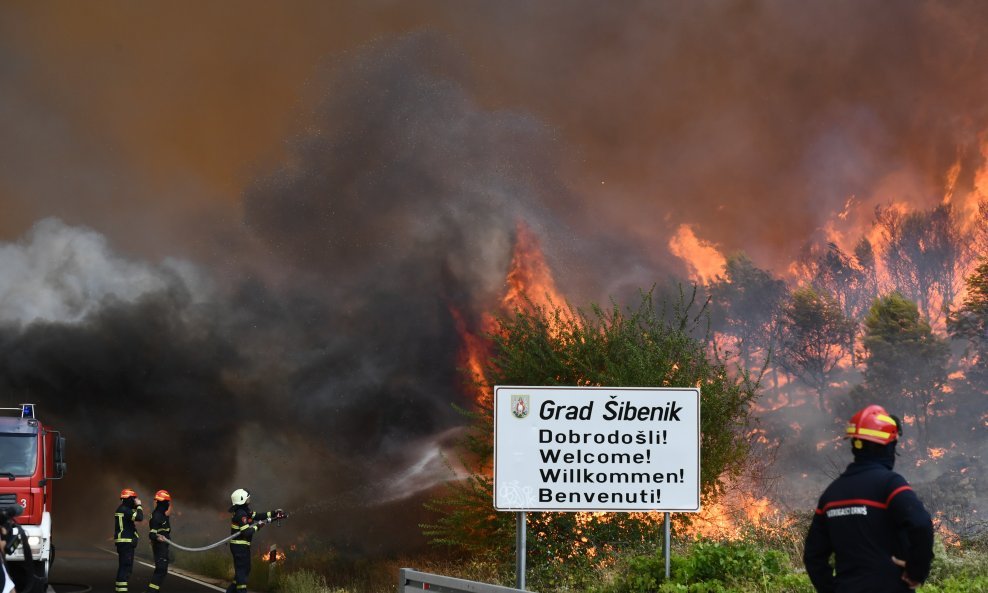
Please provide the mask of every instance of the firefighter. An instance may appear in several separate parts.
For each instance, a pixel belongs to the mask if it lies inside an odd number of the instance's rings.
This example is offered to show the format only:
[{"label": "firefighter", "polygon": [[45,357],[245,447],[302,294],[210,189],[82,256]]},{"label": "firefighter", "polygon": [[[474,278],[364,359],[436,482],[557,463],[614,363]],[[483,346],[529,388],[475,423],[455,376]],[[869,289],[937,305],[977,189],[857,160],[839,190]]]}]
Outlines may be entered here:
[{"label": "firefighter", "polygon": [[[905,479],[893,470],[896,444],[902,432],[901,422],[879,405],[870,405],[855,413],[846,429],[846,438],[850,439],[854,460],[839,477],[827,487],[820,498],[806,538],[803,559],[809,577],[818,593],[898,593],[915,589],[927,579],[933,557],[933,528],[930,515]],[[832,553],[835,557],[834,567],[828,562]]]},{"label": "firefighter", "polygon": [[139,537],[136,531],[135,523],[143,521],[144,515],[141,501],[134,490],[125,487],[120,494],[121,501],[114,515],[114,540],[118,554],[118,570],[114,589],[118,593],[126,593],[128,589],[128,582],[133,570],[134,556],[137,543]]},{"label": "firefighter", "polygon": [[170,493],[163,489],[156,492],[154,497],[155,507],[149,521],[149,536],[155,567],[149,583],[147,593],[154,593],[159,591],[167,573],[169,558],[169,542],[159,539],[159,536],[170,539],[171,535],[170,528],[170,515],[172,511]]},{"label": "firefighter", "polygon": [[251,558],[250,547],[253,536],[265,523],[284,518],[286,514],[280,509],[263,513],[252,511],[249,506],[251,495],[246,489],[238,489],[231,493],[231,501],[232,505],[229,510],[232,514],[231,525],[231,535],[237,535],[229,543],[233,561],[235,574],[234,581],[227,589],[227,593],[246,593],[248,579],[251,569]]}]

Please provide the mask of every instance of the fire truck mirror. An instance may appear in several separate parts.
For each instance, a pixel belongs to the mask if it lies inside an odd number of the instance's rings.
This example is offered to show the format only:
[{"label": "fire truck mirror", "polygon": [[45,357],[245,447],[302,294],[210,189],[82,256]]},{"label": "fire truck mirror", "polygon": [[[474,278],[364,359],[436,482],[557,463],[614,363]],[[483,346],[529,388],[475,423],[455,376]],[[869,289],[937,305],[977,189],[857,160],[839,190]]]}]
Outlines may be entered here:
[{"label": "fire truck mirror", "polygon": [[60,462],[56,464],[56,473],[58,478],[63,478],[67,471],[67,462]]},{"label": "fire truck mirror", "polygon": [[64,462],[65,452],[65,447],[66,445],[64,437],[58,436],[55,442],[54,461],[57,463]]}]

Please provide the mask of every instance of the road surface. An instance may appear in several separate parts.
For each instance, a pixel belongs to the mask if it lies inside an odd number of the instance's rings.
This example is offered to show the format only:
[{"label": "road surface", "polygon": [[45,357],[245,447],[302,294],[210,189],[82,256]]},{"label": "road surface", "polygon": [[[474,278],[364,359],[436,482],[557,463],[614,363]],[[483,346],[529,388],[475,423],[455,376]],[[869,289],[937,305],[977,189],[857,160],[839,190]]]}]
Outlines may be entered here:
[{"label": "road surface", "polygon": [[[115,581],[117,566],[117,556],[112,544],[89,545],[71,542],[60,541],[51,573],[48,593],[115,593]],[[162,593],[203,593],[224,592],[228,582],[206,579],[190,573],[169,567],[169,573],[161,589]],[[146,588],[153,570],[153,565],[148,557],[138,556],[135,561],[134,571],[129,581],[129,593],[142,593]]]}]

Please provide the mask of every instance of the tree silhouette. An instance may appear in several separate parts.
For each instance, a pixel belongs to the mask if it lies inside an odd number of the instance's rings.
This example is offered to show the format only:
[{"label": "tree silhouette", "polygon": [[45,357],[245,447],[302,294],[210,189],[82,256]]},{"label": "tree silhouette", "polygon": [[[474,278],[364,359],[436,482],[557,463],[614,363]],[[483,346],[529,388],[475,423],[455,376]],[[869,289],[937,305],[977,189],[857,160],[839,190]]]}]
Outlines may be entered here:
[{"label": "tree silhouette", "polygon": [[948,316],[947,329],[951,336],[968,342],[966,356],[970,365],[966,372],[966,376],[969,382],[983,385],[988,379],[988,259],[983,259],[982,262],[966,280],[967,292],[961,306]]},{"label": "tree silhouette", "polygon": [[890,409],[904,410],[915,418],[921,441],[925,447],[927,435],[927,420],[932,402],[941,391],[947,376],[946,366],[949,351],[946,340],[935,335],[927,321],[921,317],[916,304],[896,292],[875,300],[864,322],[865,329],[862,344],[866,355],[863,385],[854,392],[855,404],[876,403],[885,405]]},{"label": "tree silhouette", "polygon": [[786,296],[787,289],[784,281],[776,278],[769,272],[759,268],[742,252],[728,257],[725,267],[725,274],[716,278],[709,287],[715,306],[712,315],[716,328],[735,338],[742,365],[747,369],[751,368],[755,353],[770,351],[775,334],[775,326],[780,306]]},{"label": "tree silhouette", "polygon": [[968,248],[967,242],[950,204],[941,204],[929,210],[904,213],[893,207],[880,207],[876,209],[876,223],[881,228],[886,247],[882,255],[892,286],[905,297],[917,302],[920,311],[927,319],[939,320],[945,306],[952,302],[957,293],[958,271],[964,264]]},{"label": "tree silhouette", "polygon": [[851,334],[854,323],[845,316],[836,300],[809,287],[803,287],[793,292],[787,303],[783,306],[780,327],[781,338],[778,359],[783,368],[817,392],[820,411],[826,411],[825,396],[831,374],[841,360],[848,352],[847,336]]}]

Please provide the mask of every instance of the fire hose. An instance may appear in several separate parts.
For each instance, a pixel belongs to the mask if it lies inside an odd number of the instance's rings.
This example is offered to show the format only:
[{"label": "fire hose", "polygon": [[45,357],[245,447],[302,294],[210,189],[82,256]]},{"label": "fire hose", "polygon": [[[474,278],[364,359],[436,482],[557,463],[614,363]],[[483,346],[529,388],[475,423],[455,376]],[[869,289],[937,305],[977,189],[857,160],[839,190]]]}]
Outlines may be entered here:
[{"label": "fire hose", "polygon": [[[168,538],[162,535],[157,536],[159,540],[169,544],[178,549],[189,552],[200,552],[215,548],[242,534],[240,533],[234,533],[212,544],[201,547],[188,547],[175,543]],[[269,520],[260,520],[255,523],[259,527],[282,519],[271,519]],[[285,516],[281,518],[287,518],[287,514]]]}]

